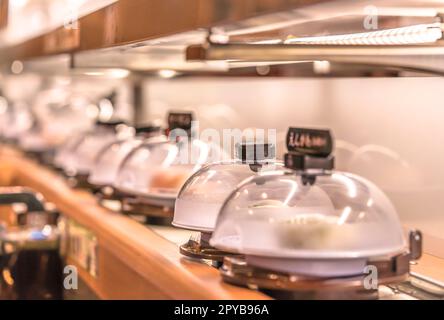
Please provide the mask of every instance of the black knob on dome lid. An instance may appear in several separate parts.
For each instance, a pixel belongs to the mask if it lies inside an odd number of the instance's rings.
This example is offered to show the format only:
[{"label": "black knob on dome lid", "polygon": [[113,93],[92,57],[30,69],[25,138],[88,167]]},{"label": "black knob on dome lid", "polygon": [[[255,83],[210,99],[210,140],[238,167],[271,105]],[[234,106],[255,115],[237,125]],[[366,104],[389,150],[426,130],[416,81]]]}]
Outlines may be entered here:
[{"label": "black knob on dome lid", "polygon": [[160,126],[150,125],[143,125],[145,126],[140,126],[136,127],[136,134],[149,134],[160,133],[162,129]]},{"label": "black knob on dome lid", "polygon": [[194,120],[194,116],[193,112],[170,112],[168,115],[168,128],[166,131],[166,135],[170,137],[170,139],[178,141],[182,138],[184,132],[189,139],[192,135],[192,123]]},{"label": "black knob on dome lid", "polygon": [[182,129],[186,131],[190,131],[192,126],[192,121],[194,120],[194,116],[193,112],[170,112],[168,115],[168,127],[170,131],[177,129]]},{"label": "black knob on dome lid", "polygon": [[236,159],[240,160],[244,163],[254,164],[255,163],[263,163],[268,161],[275,160],[276,156],[276,148],[274,144],[264,143],[243,143],[236,145],[236,154],[235,152]]},{"label": "black knob on dome lid", "polygon": [[287,148],[289,152],[284,157],[286,167],[295,170],[308,170],[312,169],[327,170],[332,170],[334,169],[333,142],[333,138],[330,130],[299,128],[292,128],[289,129],[287,136]]},{"label": "black knob on dome lid", "polygon": [[97,120],[96,122],[96,126],[107,127],[116,127],[120,125],[127,125],[127,123],[126,122],[122,120],[117,119],[115,120],[110,120],[106,121],[102,120]]}]

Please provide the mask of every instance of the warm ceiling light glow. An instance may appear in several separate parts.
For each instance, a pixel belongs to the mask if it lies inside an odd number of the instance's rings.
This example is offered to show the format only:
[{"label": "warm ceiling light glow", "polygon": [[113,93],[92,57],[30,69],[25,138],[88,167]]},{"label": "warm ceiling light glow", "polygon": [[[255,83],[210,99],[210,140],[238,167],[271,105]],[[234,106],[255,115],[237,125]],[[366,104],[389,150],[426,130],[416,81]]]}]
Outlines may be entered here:
[{"label": "warm ceiling light glow", "polygon": [[124,69],[111,69],[108,74],[109,74],[110,77],[114,79],[123,79],[128,77],[130,73],[128,70]]},{"label": "warm ceiling light glow", "polygon": [[331,63],[328,61],[314,61],[313,64],[313,68],[315,73],[318,74],[329,74],[331,71]]},{"label": "warm ceiling light glow", "polygon": [[24,66],[22,62],[17,60],[13,62],[11,66],[11,71],[12,73],[17,75],[22,73],[24,69]]},{"label": "warm ceiling light glow", "polygon": [[12,9],[19,9],[24,7],[28,4],[29,0],[10,0],[10,5]]},{"label": "warm ceiling light glow", "polygon": [[252,42],[252,44],[278,44],[282,43],[282,40],[280,39],[268,39],[264,40],[261,40]]},{"label": "warm ceiling light glow", "polygon": [[177,72],[173,70],[166,69],[164,70],[160,70],[158,73],[161,78],[168,79],[175,77],[178,73]]},{"label": "warm ceiling light glow", "polygon": [[393,45],[412,44],[431,43],[435,42],[443,37],[443,31],[440,23],[435,23],[431,24],[424,24],[398,28],[350,34],[308,37],[294,38],[290,38],[285,41],[286,44],[307,44],[330,45]]},{"label": "warm ceiling light glow", "polygon": [[106,74],[103,72],[92,71],[90,72],[85,72],[84,74],[87,76],[103,76]]},{"label": "warm ceiling light glow", "polygon": [[113,79],[123,79],[129,76],[130,72],[129,70],[124,69],[120,69],[116,68],[118,69],[111,69],[95,70],[91,70],[83,72],[84,75],[94,77],[103,77]]}]

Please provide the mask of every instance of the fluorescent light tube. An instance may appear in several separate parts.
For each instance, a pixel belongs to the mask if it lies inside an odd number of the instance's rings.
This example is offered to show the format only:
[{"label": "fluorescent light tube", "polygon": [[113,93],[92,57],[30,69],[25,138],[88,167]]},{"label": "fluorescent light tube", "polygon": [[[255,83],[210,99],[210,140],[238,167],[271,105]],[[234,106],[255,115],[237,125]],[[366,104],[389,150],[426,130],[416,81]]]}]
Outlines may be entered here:
[{"label": "fluorescent light tube", "polygon": [[433,43],[442,38],[443,36],[443,32],[441,23],[435,23],[431,24],[423,24],[397,28],[391,29],[373,31],[362,33],[358,33],[338,35],[331,35],[310,37],[290,38],[285,41],[285,44],[306,44],[329,45],[392,45],[415,44]]}]

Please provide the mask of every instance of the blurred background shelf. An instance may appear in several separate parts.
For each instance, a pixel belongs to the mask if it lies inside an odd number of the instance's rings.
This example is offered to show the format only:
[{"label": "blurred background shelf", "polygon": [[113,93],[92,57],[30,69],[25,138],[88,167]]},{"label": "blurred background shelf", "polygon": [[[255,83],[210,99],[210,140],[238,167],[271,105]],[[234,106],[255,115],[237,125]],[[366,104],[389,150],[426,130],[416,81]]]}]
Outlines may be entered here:
[{"label": "blurred background shelf", "polygon": [[[365,21],[373,16],[377,17],[377,30],[440,22],[443,5],[437,1],[412,0],[408,1],[363,1],[337,0],[333,1],[319,0],[190,0],[186,1],[134,0],[107,1],[97,0],[94,6],[81,5],[72,9],[76,12],[73,16],[61,9],[50,30],[42,29],[41,34],[12,43],[6,42],[0,53],[0,62],[7,71],[13,61],[26,61],[25,70],[32,71],[44,70],[61,73],[76,69],[78,73],[87,68],[124,68],[131,71],[148,73],[164,69],[195,73],[206,72],[225,72],[242,68],[261,66],[264,61],[272,65],[285,63],[293,66],[308,59],[297,53],[298,45],[293,45],[285,54],[285,60],[281,54],[252,60],[250,52],[261,52],[262,48],[255,49],[254,44],[271,45],[293,38],[322,36],[345,33],[356,33],[369,31]],[[343,64],[359,65],[368,72],[376,67],[387,67],[391,70],[400,68],[415,73],[441,71],[443,66],[424,63],[419,57],[430,56],[430,48],[417,48],[414,53],[401,57],[386,50],[380,52],[372,50],[364,59],[354,58],[357,50],[343,43],[342,48],[331,62],[346,74],[351,72]],[[244,45],[246,53],[235,59],[231,59],[228,53],[213,61],[200,60],[190,61],[186,56],[187,47],[193,45],[204,45],[208,43],[216,43]],[[324,50],[317,54],[309,54],[309,61],[325,60]],[[433,46],[437,57],[442,57],[442,44],[440,40]],[[311,73],[295,73],[306,77]],[[367,74],[361,70],[358,75]]]}]

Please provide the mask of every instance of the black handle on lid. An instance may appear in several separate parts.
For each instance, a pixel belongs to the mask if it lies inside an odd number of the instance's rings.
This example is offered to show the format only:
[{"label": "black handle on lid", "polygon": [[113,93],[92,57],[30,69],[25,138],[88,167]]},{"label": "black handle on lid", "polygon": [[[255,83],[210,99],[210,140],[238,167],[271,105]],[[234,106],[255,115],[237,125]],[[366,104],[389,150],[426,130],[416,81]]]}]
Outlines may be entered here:
[{"label": "black handle on lid", "polygon": [[[183,130],[189,138],[191,138],[192,132],[192,123],[194,120],[194,116],[193,112],[170,112],[168,115],[168,128],[166,132],[166,135],[170,135],[171,132],[175,130]],[[170,137],[174,140],[179,138],[180,134],[175,134],[174,136]]]},{"label": "black handle on lid", "polygon": [[168,115],[168,127],[170,131],[177,129],[182,129],[186,131],[190,131],[192,126],[192,122],[194,119],[194,114],[191,112],[170,112]]},{"label": "black handle on lid", "polygon": [[303,128],[297,128],[293,127],[289,129],[287,136],[287,148],[289,152],[285,156],[285,167],[295,170],[307,170],[311,169],[328,170],[334,170],[334,157],[332,156],[333,148],[333,138],[330,130]]},{"label": "black handle on lid", "polygon": [[113,128],[118,126],[121,125],[127,125],[127,123],[125,121],[118,119],[114,120],[110,120],[108,121],[98,120],[96,122],[96,126],[105,127]]},{"label": "black handle on lid", "polygon": [[4,205],[21,203],[27,205],[27,212],[41,212],[45,211],[44,205],[35,192],[29,189],[18,187],[5,187],[0,189],[0,205]]},{"label": "black handle on lid", "polygon": [[301,170],[305,171],[310,169],[329,170],[333,170],[335,163],[335,159],[332,155],[324,158],[320,157],[315,157],[307,155],[296,153],[291,153],[291,152],[284,155],[285,167],[290,169],[297,170]]},{"label": "black handle on lid", "polygon": [[147,125],[145,126],[140,126],[136,128],[136,134],[140,134],[149,133],[147,134],[157,133],[161,132],[162,128],[159,126]]},{"label": "black handle on lid", "polygon": [[244,163],[250,163],[248,164],[255,163],[265,162],[268,160],[274,160],[276,157],[276,150],[275,145],[266,143],[244,143],[236,145],[236,158],[240,160]]}]

